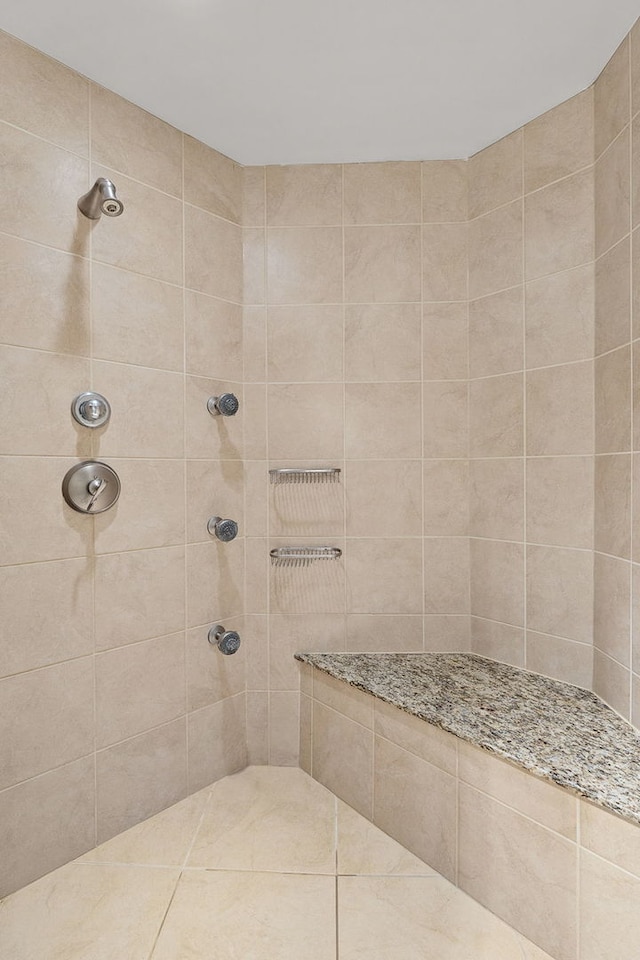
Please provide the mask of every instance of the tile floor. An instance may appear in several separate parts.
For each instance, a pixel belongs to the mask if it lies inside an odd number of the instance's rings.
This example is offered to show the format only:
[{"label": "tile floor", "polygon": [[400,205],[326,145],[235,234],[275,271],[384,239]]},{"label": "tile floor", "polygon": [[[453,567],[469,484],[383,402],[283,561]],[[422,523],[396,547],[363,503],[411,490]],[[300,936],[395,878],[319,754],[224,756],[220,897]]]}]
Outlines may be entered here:
[{"label": "tile floor", "polygon": [[396,843],[300,770],[292,768],[251,767],[200,792],[15,893],[0,903],[0,956],[5,960],[400,960],[551,960],[544,953]]}]

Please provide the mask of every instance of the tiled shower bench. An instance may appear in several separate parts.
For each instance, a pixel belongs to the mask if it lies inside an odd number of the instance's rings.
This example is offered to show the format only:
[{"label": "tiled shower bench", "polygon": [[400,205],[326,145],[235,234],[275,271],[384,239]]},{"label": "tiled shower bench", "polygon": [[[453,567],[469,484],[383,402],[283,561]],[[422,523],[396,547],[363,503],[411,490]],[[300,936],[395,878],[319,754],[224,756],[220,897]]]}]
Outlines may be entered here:
[{"label": "tiled shower bench", "polygon": [[638,960],[640,956],[640,734],[589,691],[471,654],[304,654],[296,655],[301,662],[301,766],[317,780],[557,960]]}]

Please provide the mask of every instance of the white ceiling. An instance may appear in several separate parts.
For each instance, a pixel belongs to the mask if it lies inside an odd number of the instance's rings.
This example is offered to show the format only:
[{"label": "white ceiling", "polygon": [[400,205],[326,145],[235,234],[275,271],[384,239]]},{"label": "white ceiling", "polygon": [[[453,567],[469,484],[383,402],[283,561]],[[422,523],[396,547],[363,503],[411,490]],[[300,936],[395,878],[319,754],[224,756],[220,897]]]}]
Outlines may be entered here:
[{"label": "white ceiling", "polygon": [[223,0],[17,0],[0,0],[1,27],[244,164],[326,162],[466,157],[590,85],[640,13],[640,0],[437,0]]}]

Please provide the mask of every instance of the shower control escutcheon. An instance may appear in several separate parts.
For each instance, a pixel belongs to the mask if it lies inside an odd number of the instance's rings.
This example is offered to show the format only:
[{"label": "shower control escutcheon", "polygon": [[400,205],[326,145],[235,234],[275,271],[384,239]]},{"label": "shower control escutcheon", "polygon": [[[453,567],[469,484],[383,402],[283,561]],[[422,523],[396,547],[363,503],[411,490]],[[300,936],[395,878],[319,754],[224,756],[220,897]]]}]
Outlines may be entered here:
[{"label": "shower control escutcheon", "polygon": [[224,519],[220,517],[211,517],[208,522],[207,527],[208,532],[222,542],[230,542],[238,535],[238,523],[231,519]]},{"label": "shower control escutcheon", "polygon": [[62,483],[62,492],[65,502],[74,510],[81,513],[94,515],[102,513],[113,507],[119,498],[121,486],[119,478],[115,471],[107,464],[99,461],[84,461],[72,466],[65,476]]},{"label": "shower control escutcheon", "polygon": [[239,411],[239,402],[237,397],[232,393],[224,393],[218,396],[213,396],[208,399],[207,404],[207,409],[212,416],[220,416],[228,417],[233,416]]},{"label": "shower control escutcheon", "polygon": [[235,631],[225,630],[224,625],[218,624],[210,628],[208,635],[209,643],[217,647],[223,654],[228,655],[235,654],[240,647],[241,641],[239,634]]}]

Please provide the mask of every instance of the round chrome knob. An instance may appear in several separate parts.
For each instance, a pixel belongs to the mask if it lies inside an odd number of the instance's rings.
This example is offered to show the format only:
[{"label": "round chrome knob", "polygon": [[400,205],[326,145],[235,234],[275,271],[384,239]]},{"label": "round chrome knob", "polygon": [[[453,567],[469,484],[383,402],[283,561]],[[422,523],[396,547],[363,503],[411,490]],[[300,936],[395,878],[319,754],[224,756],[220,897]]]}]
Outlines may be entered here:
[{"label": "round chrome knob", "polygon": [[73,400],[71,409],[74,419],[83,426],[91,428],[96,428],[102,426],[109,420],[111,413],[110,405],[104,396],[93,392],[86,392],[79,395]]},{"label": "round chrome knob", "polygon": [[207,404],[207,408],[211,415],[216,416],[221,415],[226,417],[233,416],[239,411],[239,402],[236,396],[232,393],[224,393],[218,396],[213,396],[208,399]]},{"label": "round chrome knob", "polygon": [[208,522],[207,529],[210,534],[217,537],[221,542],[230,542],[238,535],[238,525],[233,519],[225,519],[218,517],[211,517]]},{"label": "round chrome knob", "polygon": [[225,655],[231,655],[236,653],[240,646],[241,642],[239,634],[235,631],[226,631],[223,625],[218,624],[210,628],[208,635],[209,643],[215,646]]}]

